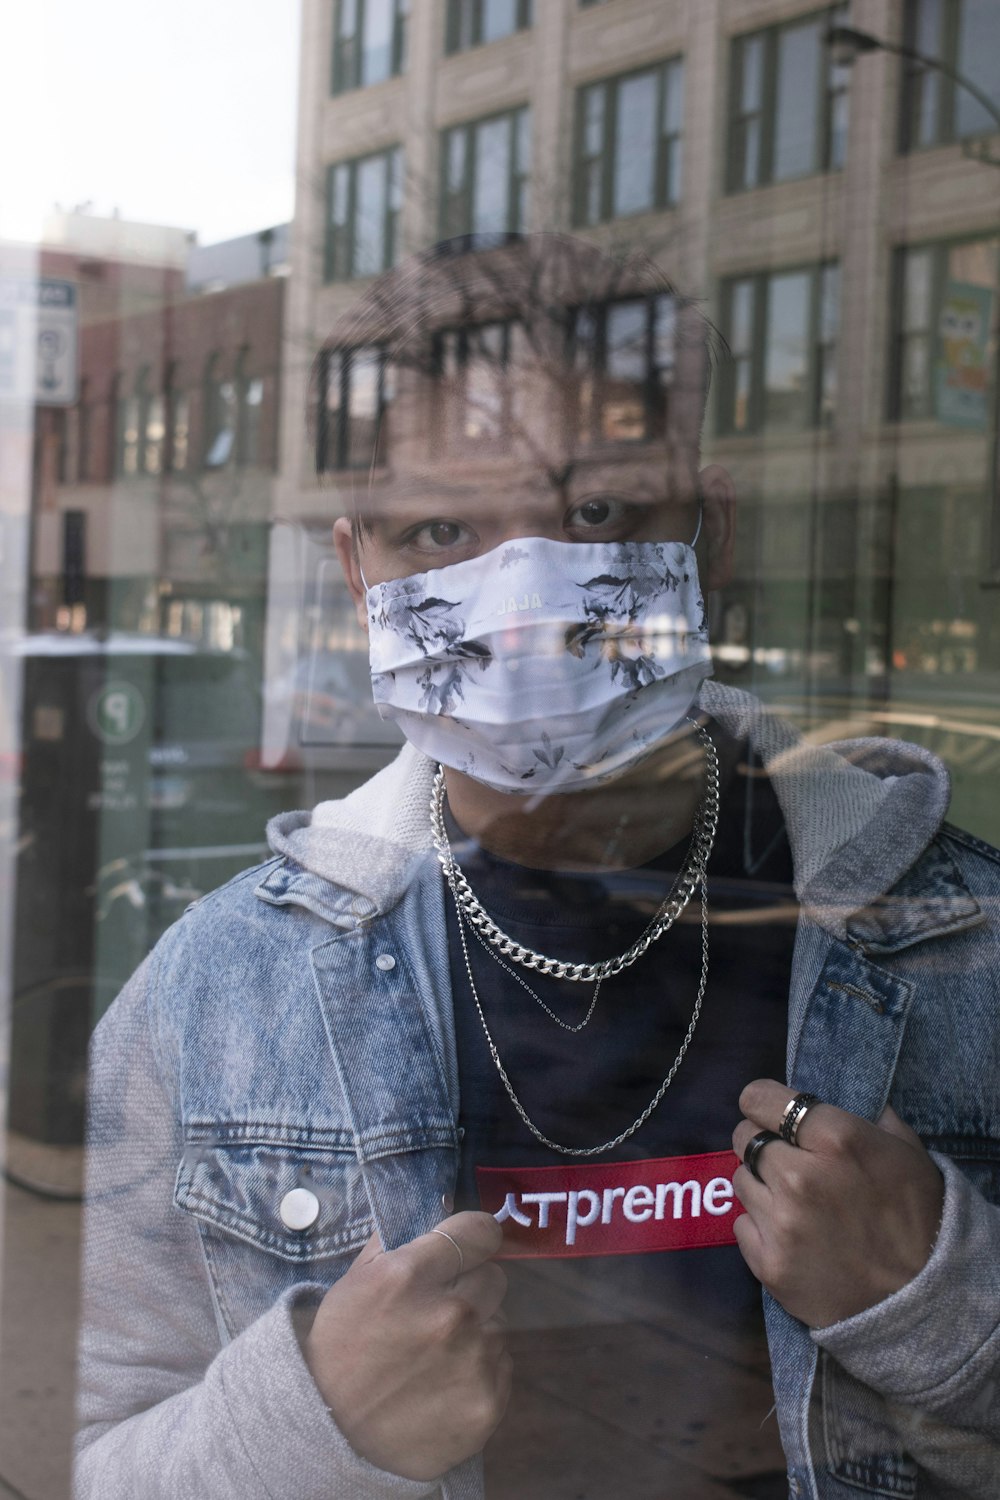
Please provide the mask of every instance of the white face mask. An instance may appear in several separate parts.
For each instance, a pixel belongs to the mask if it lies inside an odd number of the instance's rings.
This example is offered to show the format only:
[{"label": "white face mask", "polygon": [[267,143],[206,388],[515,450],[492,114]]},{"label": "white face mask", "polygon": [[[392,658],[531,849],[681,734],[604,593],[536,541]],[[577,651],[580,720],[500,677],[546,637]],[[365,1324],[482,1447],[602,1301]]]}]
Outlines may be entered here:
[{"label": "white face mask", "polygon": [[685,717],[712,665],[693,543],[571,543],[532,537],[508,542],[481,556],[368,588],[366,595],[374,698],[381,718],[396,720],[408,739],[427,755],[500,791],[574,791],[623,773],[662,743]]}]

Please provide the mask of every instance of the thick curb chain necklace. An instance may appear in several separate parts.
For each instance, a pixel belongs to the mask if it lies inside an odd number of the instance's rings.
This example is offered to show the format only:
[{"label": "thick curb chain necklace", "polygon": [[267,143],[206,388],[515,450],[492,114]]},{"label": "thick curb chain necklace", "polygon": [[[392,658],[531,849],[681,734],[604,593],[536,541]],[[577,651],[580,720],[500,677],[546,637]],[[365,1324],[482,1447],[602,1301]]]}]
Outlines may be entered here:
[{"label": "thick curb chain necklace", "polygon": [[586,1148],[575,1148],[557,1142],[544,1134],[532,1121],[517,1094],[504,1067],[488,1025],[472,972],[465,932],[466,920],[460,907],[458,908],[459,930],[464,960],[471,991],[492,1059],[507,1094],[517,1114],[534,1137],[546,1147],[563,1155],[575,1157],[592,1157],[616,1148],[641,1128],[661,1102],[682,1063],[694,1034],[700,1016],[707,984],[709,962],[707,880],[703,871],[700,882],[701,934],[702,959],[700,980],[690,1022],[677,1054],[656,1092],[640,1115],[622,1132],[601,1144]]},{"label": "thick curb chain necklace", "polygon": [[[719,800],[718,760],[710,737],[702,726],[696,726],[706,752],[706,791],[698,812],[688,871],[693,879],[676,910],[672,909],[680,898],[671,894],[641,938],[626,954],[596,966],[566,965],[515,944],[488,917],[455,864],[443,825],[443,768],[438,769],[431,801],[431,813],[435,847],[456,905],[461,946],[470,989],[494,1065],[516,1113],[533,1136],[547,1148],[570,1157],[593,1157],[619,1147],[642,1127],[661,1102],[683,1062],[699,1020],[706,991],[709,965],[707,878],[706,867],[717,827]],[[533,1123],[512,1085],[493,1039],[473,976],[465,930],[467,925],[486,947],[488,939],[495,947],[510,944],[509,956],[529,967],[573,979],[595,978],[598,986],[584,1021],[577,1028],[566,1025],[541,1001],[543,1008],[567,1030],[580,1031],[592,1015],[602,979],[634,962],[676,919],[687,904],[696,886],[700,889],[701,927],[701,972],[691,1020],[674,1060],[646,1108],[625,1130],[601,1144],[586,1148],[569,1147],[548,1137]],[[466,912],[459,881],[460,875],[472,904],[486,918],[487,932],[483,937],[480,924]],[[506,964],[502,965],[514,978],[520,979]]]},{"label": "thick curb chain necklace", "polygon": [[688,857],[679,879],[643,933],[625,953],[593,965],[571,963],[553,959],[515,942],[499,928],[477,899],[451,850],[444,822],[444,768],[440,766],[433,782],[430,811],[433,844],[458,908],[473,929],[513,962],[554,977],[595,984],[623,971],[645,953],[649,947],[670,928],[685,909],[703,877],[714,842],[719,814],[719,766],[714,744],[705,727],[694,724],[706,756],[706,789],[697,811]]}]

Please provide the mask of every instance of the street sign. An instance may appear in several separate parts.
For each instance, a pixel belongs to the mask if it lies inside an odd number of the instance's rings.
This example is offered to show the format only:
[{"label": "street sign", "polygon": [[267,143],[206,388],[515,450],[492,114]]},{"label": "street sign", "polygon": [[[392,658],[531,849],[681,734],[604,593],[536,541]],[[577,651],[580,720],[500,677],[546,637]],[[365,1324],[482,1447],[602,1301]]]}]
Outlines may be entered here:
[{"label": "street sign", "polygon": [[72,406],[78,398],[78,308],[76,283],[58,278],[0,277],[0,398],[53,406]]}]

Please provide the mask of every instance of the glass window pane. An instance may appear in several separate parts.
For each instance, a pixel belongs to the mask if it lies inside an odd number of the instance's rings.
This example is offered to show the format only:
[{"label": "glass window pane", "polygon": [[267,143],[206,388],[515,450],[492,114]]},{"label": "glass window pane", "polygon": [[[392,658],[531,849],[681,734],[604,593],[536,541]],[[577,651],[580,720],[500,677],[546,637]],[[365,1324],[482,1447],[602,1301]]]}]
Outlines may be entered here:
[{"label": "glass window pane", "polygon": [[386,79],[392,75],[393,49],[394,0],[365,0],[364,13],[364,30],[361,63],[361,84],[369,85]]},{"label": "glass window pane", "polygon": [[[963,0],[960,12],[957,70],[1000,105],[1000,9],[995,0]],[[955,132],[959,137],[977,133],[993,133],[999,128],[996,119],[966,88],[955,85]]]},{"label": "glass window pane", "polygon": [[613,212],[617,217],[653,207],[656,157],[656,141],[657,79],[655,73],[649,72],[621,81],[617,94],[613,197]]},{"label": "glass window pane", "polygon": [[348,426],[346,463],[348,468],[368,468],[373,460],[378,411],[378,391],[381,356],[375,350],[356,350],[351,354],[348,376]]},{"label": "glass window pane", "polygon": [[357,169],[354,249],[353,272],[359,276],[375,274],[384,268],[386,261],[386,223],[388,163],[386,156],[376,156],[359,163]]},{"label": "glass window pane", "polygon": [[761,34],[744,38],[742,46],[742,73],[740,95],[740,108],[743,113],[754,113],[762,108],[764,50],[765,40]]},{"label": "glass window pane", "polygon": [[817,167],[817,84],[821,31],[819,22],[811,21],[805,24],[787,27],[779,31],[775,115],[773,178],[779,180],[804,175]]},{"label": "glass window pane", "polygon": [[644,439],[646,432],[646,388],[648,364],[647,342],[648,312],[646,302],[618,303],[609,308],[606,320],[606,347],[604,391],[602,406],[602,434],[608,441],[632,441]]},{"label": "glass window pane", "polygon": [[510,35],[517,27],[517,0],[483,0],[482,17],[482,42],[488,42]]},{"label": "glass window pane", "polygon": [[508,228],[511,173],[511,122],[509,117],[502,117],[477,126],[475,138],[475,177],[472,220],[472,232],[487,233],[505,232]]},{"label": "glass window pane", "polygon": [[676,134],[682,130],[684,99],[684,63],[678,59],[666,66],[664,70],[663,96],[663,130],[665,134]]},{"label": "glass window pane", "polygon": [[446,149],[447,175],[447,188],[450,193],[458,193],[464,189],[466,176],[467,132],[463,127],[449,132]]},{"label": "glass window pane", "polygon": [[775,275],[770,280],[768,294],[765,360],[765,420],[768,425],[777,428],[795,428],[808,426],[808,347],[811,277],[807,271]]},{"label": "glass window pane", "polygon": [[743,280],[732,285],[731,292],[730,332],[729,338],[732,351],[737,355],[750,353],[753,332],[754,284],[752,280]]},{"label": "glass window pane", "polygon": [[903,309],[903,326],[905,331],[925,330],[930,327],[933,263],[933,259],[930,250],[909,251],[905,260]]}]

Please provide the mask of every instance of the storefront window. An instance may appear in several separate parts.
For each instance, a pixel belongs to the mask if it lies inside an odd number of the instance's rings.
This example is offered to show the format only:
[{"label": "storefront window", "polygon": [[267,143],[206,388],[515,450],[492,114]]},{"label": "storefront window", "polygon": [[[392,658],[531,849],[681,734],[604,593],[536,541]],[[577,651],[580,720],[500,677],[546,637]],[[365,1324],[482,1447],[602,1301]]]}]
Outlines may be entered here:
[{"label": "storefront window", "polygon": [[5,1172],[0,1185],[0,1499],[47,1500],[805,1500],[986,1500],[997,1492],[996,1266],[1000,1263],[1000,946],[1000,6],[989,1],[663,0],[325,0],[128,11],[39,0],[10,26],[0,110],[9,161],[0,202],[0,1011]]}]

